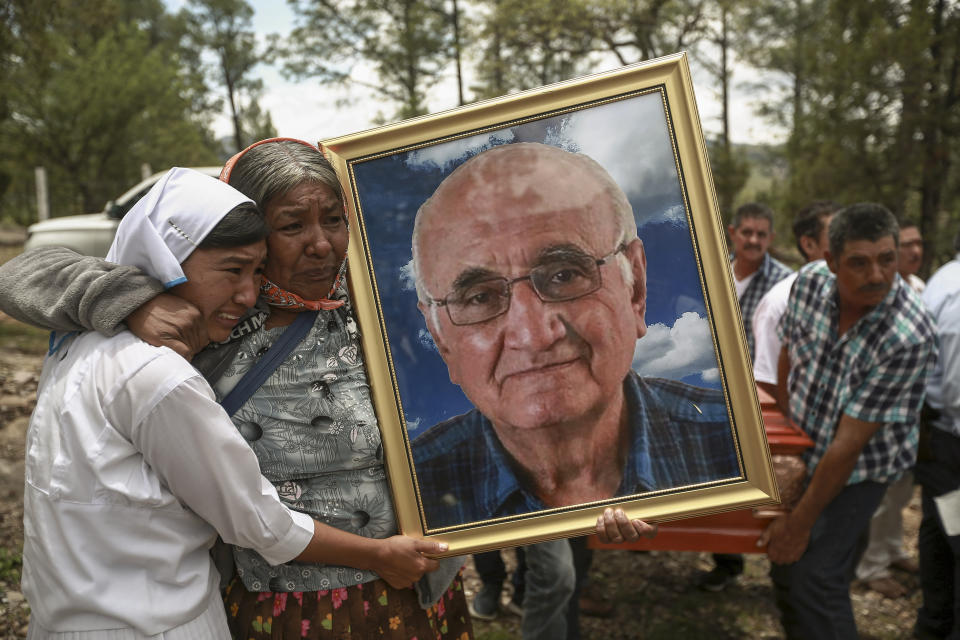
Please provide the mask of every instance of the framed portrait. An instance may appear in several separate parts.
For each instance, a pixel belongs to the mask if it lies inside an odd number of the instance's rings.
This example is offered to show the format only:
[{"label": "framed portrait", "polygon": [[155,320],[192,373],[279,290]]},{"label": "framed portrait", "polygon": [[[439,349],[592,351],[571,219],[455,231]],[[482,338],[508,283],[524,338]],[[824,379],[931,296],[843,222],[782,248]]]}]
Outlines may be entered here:
[{"label": "framed portrait", "polygon": [[630,516],[654,522],[777,502],[778,495],[763,428],[685,53],[321,142],[342,179],[351,230],[349,279],[400,527],[404,534],[445,541],[451,555],[589,533],[605,507],[623,507]]}]

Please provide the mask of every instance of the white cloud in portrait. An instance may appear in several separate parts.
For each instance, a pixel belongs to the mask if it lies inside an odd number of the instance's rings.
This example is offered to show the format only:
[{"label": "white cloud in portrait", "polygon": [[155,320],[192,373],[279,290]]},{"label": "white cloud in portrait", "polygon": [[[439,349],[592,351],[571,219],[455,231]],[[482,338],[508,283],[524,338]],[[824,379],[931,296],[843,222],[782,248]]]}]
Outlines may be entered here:
[{"label": "white cloud in portrait", "polygon": [[450,169],[483,150],[502,144],[513,141],[514,137],[513,133],[509,129],[471,136],[430,146],[411,152],[406,161],[407,166],[411,167],[438,168],[442,170]]},{"label": "white cloud in portrait", "polygon": [[[652,93],[592,107],[543,121],[552,123],[545,132],[543,143],[590,156],[604,167],[621,187],[637,210],[638,224],[665,222],[686,224],[684,206],[676,204],[680,197],[679,184],[672,144],[668,133],[666,116],[660,93]],[[408,153],[405,163],[412,169],[451,171],[470,157],[498,145],[526,140],[531,133],[520,126],[474,135],[429,146]]]},{"label": "white cloud in portrait", "polygon": [[415,291],[415,280],[413,270],[413,260],[412,259],[399,268],[398,278],[400,282],[401,290],[406,291]]},{"label": "white cloud in portrait", "polygon": [[432,336],[427,329],[423,328],[418,330],[418,343],[424,348],[428,350],[438,352],[438,350]]},{"label": "white cloud in portrait", "polygon": [[662,214],[659,218],[659,220],[677,223],[686,224],[687,220],[686,211],[682,205],[674,205],[664,210]]},{"label": "white cloud in portrait", "polygon": [[686,312],[677,319],[671,328],[661,323],[650,325],[645,336],[636,343],[632,368],[641,376],[661,377],[672,379],[680,379],[691,374],[699,374],[705,382],[716,380],[718,375],[712,340],[707,320],[693,312]]},{"label": "white cloud in portrait", "polygon": [[[659,92],[594,107],[574,112],[547,143],[589,155],[607,170],[632,201],[640,198],[648,200],[678,194],[678,181],[672,145],[668,133],[665,114]],[[676,206],[656,213],[656,219],[677,217]]]}]

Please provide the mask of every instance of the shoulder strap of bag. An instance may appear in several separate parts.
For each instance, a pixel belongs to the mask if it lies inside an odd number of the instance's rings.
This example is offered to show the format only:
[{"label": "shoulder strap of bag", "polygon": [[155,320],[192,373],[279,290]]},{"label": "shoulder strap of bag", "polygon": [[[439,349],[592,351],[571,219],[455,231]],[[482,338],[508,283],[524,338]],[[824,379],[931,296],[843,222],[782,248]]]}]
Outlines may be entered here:
[{"label": "shoulder strap of bag", "polygon": [[319,311],[306,311],[298,314],[296,319],[291,323],[272,346],[268,350],[247,372],[220,403],[231,417],[278,367],[292,350],[307,334],[315,322]]}]

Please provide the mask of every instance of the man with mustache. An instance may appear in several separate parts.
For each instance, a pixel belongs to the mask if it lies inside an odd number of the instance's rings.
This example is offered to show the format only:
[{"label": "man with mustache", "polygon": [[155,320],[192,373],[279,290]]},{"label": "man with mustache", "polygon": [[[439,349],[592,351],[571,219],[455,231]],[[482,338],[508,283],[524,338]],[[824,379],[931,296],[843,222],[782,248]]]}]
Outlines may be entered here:
[{"label": "man with mustache", "polygon": [[792,270],[771,256],[767,251],[775,236],[773,228],[773,214],[770,208],[760,203],[747,203],[737,209],[731,223],[727,228],[733,247],[731,267],[751,358],[754,357],[755,345],[752,327],[753,317],[759,302],[768,291],[778,282],[789,275]]},{"label": "man with mustache", "polygon": [[898,225],[892,214],[880,205],[860,202],[836,213],[828,229],[829,247],[824,260],[804,267],[796,279],[778,332],[783,342],[778,369],[778,393],[781,406],[788,406],[791,417],[816,444],[804,454],[808,472],[808,485],[793,511],[772,521],[757,544],[766,545],[781,619],[788,638],[857,638],[849,591],[858,544],[888,486],[914,465],[917,452],[917,419],[923,401],[925,385],[936,361],[936,340],[932,321],[923,304],[898,274]]},{"label": "man with mustache", "polygon": [[[741,474],[722,393],[669,380],[642,378],[630,371],[635,344],[646,332],[646,259],[631,207],[623,191],[601,166],[586,156],[531,142],[498,146],[472,157],[449,175],[418,211],[413,232],[413,264],[421,313],[451,377],[477,409],[434,426],[412,442],[415,469],[427,526],[444,527],[735,477]],[[528,551],[524,627],[529,606],[540,604],[554,585],[536,585],[537,555]],[[563,638],[563,621],[540,637]],[[569,548],[553,564],[570,563]]]},{"label": "man with mustache", "polygon": [[[753,329],[754,316],[760,302],[773,286],[792,273],[791,269],[775,259],[767,251],[774,238],[773,214],[770,208],[761,203],[751,202],[738,207],[731,223],[727,228],[733,247],[731,266],[750,356],[754,360],[756,340]],[[720,591],[744,572],[744,559],[742,555],[714,553],[713,558],[716,566],[708,572],[700,573],[698,583],[701,588],[710,591]]]}]

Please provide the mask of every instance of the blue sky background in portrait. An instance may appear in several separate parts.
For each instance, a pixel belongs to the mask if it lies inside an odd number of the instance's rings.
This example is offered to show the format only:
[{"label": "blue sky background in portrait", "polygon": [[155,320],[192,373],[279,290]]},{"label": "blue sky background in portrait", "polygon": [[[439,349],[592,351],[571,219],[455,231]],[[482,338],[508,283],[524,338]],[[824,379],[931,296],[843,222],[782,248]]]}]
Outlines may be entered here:
[{"label": "blue sky background in portrait", "polygon": [[567,113],[353,165],[379,294],[406,420],[412,437],[433,424],[468,411],[471,405],[457,386],[449,382],[446,367],[436,349],[419,312],[409,266],[411,258],[410,238],[417,209],[456,166],[487,148],[517,142],[540,142],[588,155],[604,167],[624,190],[633,208],[647,257],[647,336],[637,341],[633,368],[642,375],[672,378],[700,386],[721,387],[714,350],[661,95],[656,92]]}]

